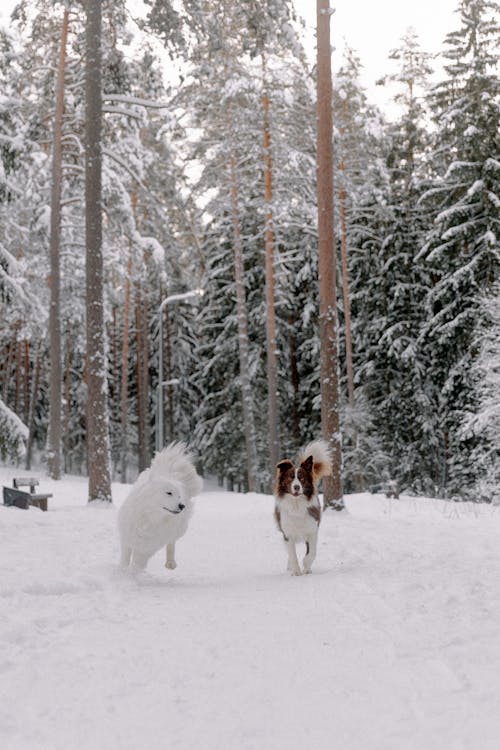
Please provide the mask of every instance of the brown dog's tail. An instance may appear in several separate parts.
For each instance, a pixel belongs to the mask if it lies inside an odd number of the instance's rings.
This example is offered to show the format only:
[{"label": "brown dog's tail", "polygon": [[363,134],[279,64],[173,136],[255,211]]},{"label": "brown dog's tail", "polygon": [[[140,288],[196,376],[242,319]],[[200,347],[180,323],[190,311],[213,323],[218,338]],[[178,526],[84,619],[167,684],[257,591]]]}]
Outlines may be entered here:
[{"label": "brown dog's tail", "polygon": [[319,482],[321,478],[332,475],[332,455],[331,450],[328,444],[325,440],[319,439],[308,444],[299,454],[299,465],[312,456],[313,462],[313,475],[315,482]]}]

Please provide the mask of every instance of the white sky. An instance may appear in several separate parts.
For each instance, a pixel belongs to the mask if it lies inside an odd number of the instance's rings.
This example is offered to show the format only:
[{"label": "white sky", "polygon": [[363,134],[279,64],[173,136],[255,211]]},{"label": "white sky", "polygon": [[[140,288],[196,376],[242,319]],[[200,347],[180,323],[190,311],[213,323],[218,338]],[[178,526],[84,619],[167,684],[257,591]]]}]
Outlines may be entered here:
[{"label": "white sky", "polygon": [[[384,109],[390,109],[390,91],[374,84],[381,76],[390,72],[392,63],[388,58],[389,52],[396,47],[407,29],[412,26],[417,32],[423,50],[432,54],[441,51],[444,37],[459,26],[459,18],[455,12],[460,0],[330,0],[330,4],[336,10],[331,20],[331,36],[334,49],[333,60],[334,69],[340,67],[344,41],[357,52],[364,66],[363,82],[371,99]],[[294,0],[298,13],[305,19],[308,38],[308,47],[315,56],[316,0]]]},{"label": "white sky", "polygon": [[[358,53],[364,66],[363,82],[371,99],[390,112],[390,92],[383,87],[375,87],[375,81],[392,70],[388,55],[390,50],[397,46],[403,34],[411,26],[417,31],[423,50],[432,53],[440,52],[445,35],[458,27],[459,20],[455,12],[460,0],[330,0],[336,11],[332,18],[332,42],[335,49],[333,57],[334,69],[340,65],[344,40]],[[313,60],[315,53],[316,0],[294,0],[298,12],[306,21],[306,35],[305,44]],[[1,0],[0,23],[7,24],[11,12],[17,0]],[[141,0],[135,0],[139,5]]]}]

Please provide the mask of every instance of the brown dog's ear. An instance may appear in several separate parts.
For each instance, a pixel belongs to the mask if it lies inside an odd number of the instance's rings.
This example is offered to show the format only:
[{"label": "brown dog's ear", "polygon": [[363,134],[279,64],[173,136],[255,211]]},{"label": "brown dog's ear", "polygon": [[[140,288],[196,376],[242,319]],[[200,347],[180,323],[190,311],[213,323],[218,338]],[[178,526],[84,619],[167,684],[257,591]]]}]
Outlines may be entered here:
[{"label": "brown dog's ear", "polygon": [[289,468],[293,468],[293,462],[290,460],[283,460],[278,463],[276,467],[278,471],[283,472],[289,469]]},{"label": "brown dog's ear", "polygon": [[302,460],[301,466],[302,468],[309,472],[312,472],[313,468],[313,456],[311,455],[308,457],[303,461]]}]

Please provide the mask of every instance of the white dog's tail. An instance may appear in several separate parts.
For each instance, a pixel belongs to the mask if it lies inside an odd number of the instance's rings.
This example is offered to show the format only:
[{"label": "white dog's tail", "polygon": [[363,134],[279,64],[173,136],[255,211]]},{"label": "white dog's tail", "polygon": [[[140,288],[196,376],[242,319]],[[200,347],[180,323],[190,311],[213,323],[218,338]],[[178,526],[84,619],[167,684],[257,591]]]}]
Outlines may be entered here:
[{"label": "white dog's tail", "polygon": [[194,466],[192,456],[187,450],[185,443],[180,442],[176,443],[172,443],[155,456],[150,469],[151,474],[156,475],[167,476],[182,483],[187,493],[190,498],[200,493],[203,487],[202,479],[198,475]]},{"label": "white dog's tail", "polygon": [[332,475],[332,455],[331,450],[328,444],[325,440],[319,439],[308,444],[299,454],[299,463],[301,463],[311,456],[313,459],[313,473],[315,481],[319,481],[323,477]]}]

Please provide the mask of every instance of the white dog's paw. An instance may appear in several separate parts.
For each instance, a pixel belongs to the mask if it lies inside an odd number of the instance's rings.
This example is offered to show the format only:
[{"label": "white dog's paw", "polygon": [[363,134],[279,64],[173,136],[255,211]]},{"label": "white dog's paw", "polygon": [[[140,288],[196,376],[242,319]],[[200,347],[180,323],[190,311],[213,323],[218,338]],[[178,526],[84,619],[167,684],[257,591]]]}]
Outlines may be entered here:
[{"label": "white dog's paw", "polygon": [[310,574],[312,573],[312,569],[309,567],[304,567],[304,573],[306,574]]},{"label": "white dog's paw", "polygon": [[165,563],[165,567],[168,569],[174,569],[177,567],[177,563],[174,561],[168,561]]},{"label": "white dog's paw", "polygon": [[301,576],[302,574],[302,570],[301,572],[300,568],[291,568],[291,575],[294,576]]}]

